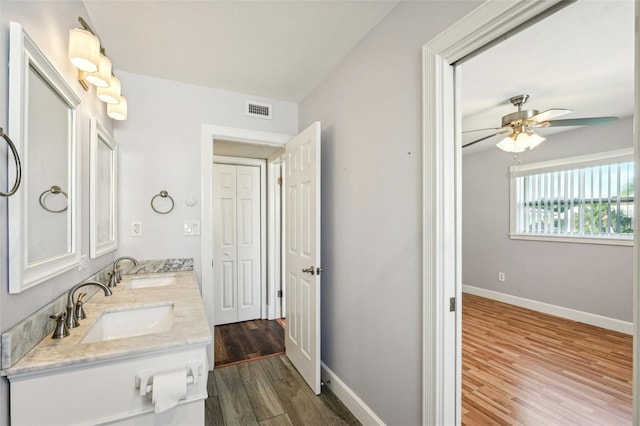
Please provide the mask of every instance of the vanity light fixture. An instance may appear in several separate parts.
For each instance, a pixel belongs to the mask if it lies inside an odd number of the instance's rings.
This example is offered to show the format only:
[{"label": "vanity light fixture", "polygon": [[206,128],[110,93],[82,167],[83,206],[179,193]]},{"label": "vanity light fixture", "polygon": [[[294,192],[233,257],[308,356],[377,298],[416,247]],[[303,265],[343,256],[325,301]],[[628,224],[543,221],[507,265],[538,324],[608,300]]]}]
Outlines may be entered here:
[{"label": "vanity light fixture", "polygon": [[69,57],[72,63],[78,70],[78,80],[85,91],[89,91],[89,84],[96,86],[96,93],[99,99],[107,104],[107,113],[109,117],[118,120],[127,120],[127,101],[121,94],[121,81],[112,73],[112,63],[101,46],[99,39],[83,18],[79,16],[78,21],[83,28],[77,28],[70,30],[69,49]]}]

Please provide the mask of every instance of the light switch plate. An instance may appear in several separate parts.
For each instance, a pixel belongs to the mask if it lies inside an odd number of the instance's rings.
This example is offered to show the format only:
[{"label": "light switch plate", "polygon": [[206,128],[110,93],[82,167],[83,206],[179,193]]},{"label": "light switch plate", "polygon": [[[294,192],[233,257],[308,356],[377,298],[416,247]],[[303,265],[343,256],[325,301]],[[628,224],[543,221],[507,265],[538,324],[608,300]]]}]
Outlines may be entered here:
[{"label": "light switch plate", "polygon": [[200,221],[190,220],[192,221],[184,221],[184,235],[187,236],[199,236],[200,234]]}]

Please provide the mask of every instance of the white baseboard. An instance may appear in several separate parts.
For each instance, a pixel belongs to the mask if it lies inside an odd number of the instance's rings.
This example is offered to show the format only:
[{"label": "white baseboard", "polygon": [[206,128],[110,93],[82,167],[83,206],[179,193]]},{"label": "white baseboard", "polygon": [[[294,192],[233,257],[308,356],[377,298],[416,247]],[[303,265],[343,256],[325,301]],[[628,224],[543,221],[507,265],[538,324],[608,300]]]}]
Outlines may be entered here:
[{"label": "white baseboard", "polygon": [[321,361],[321,376],[324,383],[364,426],[375,425],[384,426],[385,424],[360,398],[355,392],[354,392],[331,370]]},{"label": "white baseboard", "polygon": [[579,322],[623,333],[633,335],[633,323],[619,320],[590,313],[559,306],[524,298],[494,291],[463,284],[462,291],[468,293],[510,304],[548,314]]}]

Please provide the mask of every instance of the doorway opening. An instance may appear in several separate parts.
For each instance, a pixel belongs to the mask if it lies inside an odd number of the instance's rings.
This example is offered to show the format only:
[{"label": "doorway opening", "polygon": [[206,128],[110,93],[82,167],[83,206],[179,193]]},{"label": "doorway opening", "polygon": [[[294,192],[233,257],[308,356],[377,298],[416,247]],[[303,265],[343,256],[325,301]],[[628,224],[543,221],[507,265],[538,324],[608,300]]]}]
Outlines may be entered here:
[{"label": "doorway opening", "polygon": [[212,210],[213,216],[213,260],[215,367],[227,366],[284,353],[284,295],[282,280],[282,240],[281,236],[282,208],[281,178],[284,150],[280,147],[268,146],[214,139],[213,144]]},{"label": "doorway opening", "polygon": [[[604,237],[591,244],[584,241],[604,226],[587,228],[579,239],[569,233],[584,216],[584,208],[560,206],[562,194],[569,184],[565,177],[578,166],[566,164],[567,159],[633,147],[633,2],[611,4],[575,2],[455,64],[455,76],[461,79],[462,153],[462,369],[462,424],[500,419],[515,423],[549,423],[571,414],[573,421],[615,424],[631,423],[632,307],[633,263],[631,241]],[[522,110],[548,111],[548,127],[537,127],[535,118],[530,120],[532,133],[547,139],[534,149],[519,153],[517,158],[495,146],[509,134],[503,129],[479,130],[499,126],[501,117],[513,112],[512,97],[517,98],[522,90],[533,92]],[[535,189],[554,188],[545,193],[549,214],[530,219],[538,240],[527,239],[530,227],[515,228],[522,215],[510,215],[510,208],[520,204],[510,191],[517,183],[509,178],[509,171],[538,167],[551,161],[557,165],[553,172],[537,173],[528,179],[546,179],[546,183]],[[604,160],[605,165],[581,170],[588,175],[593,172],[609,185],[614,181],[603,173],[614,169],[615,160]],[[590,182],[582,188],[595,187],[599,197],[621,191]],[[617,214],[605,200],[599,210],[607,219]],[[587,216],[596,204],[588,191],[584,194]],[[606,125],[594,125],[599,114],[613,119]],[[530,46],[521,55],[514,46]],[[606,291],[599,276],[608,276]],[[605,75],[609,78],[591,80],[592,75]],[[609,95],[615,93],[623,87],[612,103]],[[556,113],[571,121],[557,121]],[[495,404],[485,404],[488,394]],[[587,30],[583,22],[595,22]],[[540,395],[534,389],[548,389]],[[531,198],[531,188],[524,189]]]},{"label": "doorway opening", "polygon": [[[315,122],[295,136],[202,124],[201,141],[202,234],[201,242],[202,274],[201,287],[205,311],[212,329],[213,344],[208,347],[209,367],[214,367],[214,356],[215,334],[213,329],[215,319],[214,306],[216,297],[213,282],[214,273],[213,214],[213,163],[214,147],[217,140],[284,148],[284,157],[275,154],[267,160],[267,176],[274,176],[275,172],[268,166],[282,164],[283,175],[282,210],[286,222],[281,227],[281,248],[267,251],[270,256],[280,252],[283,266],[280,275],[286,277],[286,287],[282,291],[288,305],[286,309],[282,305],[280,315],[287,318],[285,333],[285,354],[302,376],[315,394],[320,394],[320,276],[322,269],[320,261],[321,236],[320,223],[320,172],[321,122]],[[273,208],[272,191],[267,190],[267,209]],[[268,286],[270,295],[268,300],[275,300],[275,286]],[[267,229],[267,235],[273,235],[275,225]],[[273,245],[277,240],[268,238]],[[273,183],[276,179],[268,179]]]},{"label": "doorway opening", "polygon": [[[461,351],[461,315],[458,302],[461,298],[461,205],[460,201],[461,185],[460,84],[455,78],[452,64],[544,12],[560,2],[487,2],[423,47],[424,170],[423,181],[424,186],[423,267],[424,346],[423,419],[424,424],[459,424],[461,417]],[[634,257],[634,335],[638,336],[638,268],[637,253]],[[638,369],[634,369],[634,421],[638,423],[639,417],[637,403]],[[634,133],[634,157],[638,160],[638,134]],[[638,63],[636,57],[635,86],[636,106],[638,97],[637,71]],[[637,364],[638,339],[634,339],[634,358]],[[634,237],[636,251],[640,239],[637,232]],[[638,126],[637,105],[633,125]],[[638,36],[636,31],[635,41],[637,50]]]}]

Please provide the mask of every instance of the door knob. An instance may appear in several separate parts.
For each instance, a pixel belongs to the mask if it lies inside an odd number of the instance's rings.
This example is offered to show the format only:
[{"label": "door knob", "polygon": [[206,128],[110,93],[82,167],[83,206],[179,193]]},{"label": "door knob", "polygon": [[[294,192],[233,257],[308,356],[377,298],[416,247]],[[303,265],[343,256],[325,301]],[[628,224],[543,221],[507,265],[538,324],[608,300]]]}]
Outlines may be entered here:
[{"label": "door knob", "polygon": [[312,275],[315,275],[315,269],[313,265],[308,268],[306,268],[302,269],[302,272],[309,273]]}]

